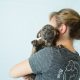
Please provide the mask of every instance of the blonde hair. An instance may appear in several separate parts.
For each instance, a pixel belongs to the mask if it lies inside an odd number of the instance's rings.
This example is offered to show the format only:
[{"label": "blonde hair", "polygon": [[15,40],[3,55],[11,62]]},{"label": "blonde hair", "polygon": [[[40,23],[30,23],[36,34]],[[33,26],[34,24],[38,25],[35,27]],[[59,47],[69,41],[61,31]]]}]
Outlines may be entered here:
[{"label": "blonde hair", "polygon": [[79,13],[72,9],[63,9],[55,13],[51,14],[50,19],[54,16],[56,17],[57,27],[60,27],[61,24],[65,24],[68,28],[69,26],[70,31],[69,29],[69,34],[72,39],[80,39],[80,15],[78,14]]}]

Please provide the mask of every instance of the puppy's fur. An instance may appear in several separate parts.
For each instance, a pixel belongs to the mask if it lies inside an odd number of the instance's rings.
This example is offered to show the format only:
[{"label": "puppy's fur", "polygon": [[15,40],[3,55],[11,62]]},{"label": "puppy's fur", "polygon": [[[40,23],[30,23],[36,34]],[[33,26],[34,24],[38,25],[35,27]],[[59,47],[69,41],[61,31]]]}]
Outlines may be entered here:
[{"label": "puppy's fur", "polygon": [[54,27],[48,24],[44,26],[37,34],[37,38],[41,38],[38,40],[34,40],[31,42],[33,46],[32,54],[33,53],[34,53],[38,51],[43,48],[49,46],[47,47],[52,46],[56,46],[56,43],[59,37],[59,32],[56,28],[55,30]]},{"label": "puppy's fur", "polygon": [[[44,26],[37,34],[37,38],[41,38],[38,40],[34,40],[31,42],[33,46],[32,50],[32,54],[34,54],[38,51],[44,48],[44,47],[55,46],[56,46],[56,41],[58,40],[59,36],[59,32],[56,28],[55,30],[54,27],[48,24]],[[36,75],[34,74],[30,74],[26,76],[27,78],[24,80],[35,80]],[[28,76],[29,77],[27,77],[27,76]]]}]

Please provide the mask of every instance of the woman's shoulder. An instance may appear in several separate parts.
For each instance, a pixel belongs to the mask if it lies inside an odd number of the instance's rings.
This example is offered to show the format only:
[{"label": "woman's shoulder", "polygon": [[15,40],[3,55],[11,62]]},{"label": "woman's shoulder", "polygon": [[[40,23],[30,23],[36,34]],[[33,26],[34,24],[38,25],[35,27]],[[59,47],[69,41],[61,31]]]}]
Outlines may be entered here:
[{"label": "woman's shoulder", "polygon": [[59,48],[55,46],[48,46],[50,47],[46,47],[40,50],[41,52],[45,51],[46,52],[58,52],[59,50]]},{"label": "woman's shoulder", "polygon": [[57,46],[48,46],[50,47],[46,47],[39,51],[39,53],[43,53],[44,55],[53,56],[61,56],[60,52],[60,48]]},{"label": "woman's shoulder", "polygon": [[58,50],[60,48],[57,46],[50,46],[48,47],[49,46],[45,47],[41,50]]}]

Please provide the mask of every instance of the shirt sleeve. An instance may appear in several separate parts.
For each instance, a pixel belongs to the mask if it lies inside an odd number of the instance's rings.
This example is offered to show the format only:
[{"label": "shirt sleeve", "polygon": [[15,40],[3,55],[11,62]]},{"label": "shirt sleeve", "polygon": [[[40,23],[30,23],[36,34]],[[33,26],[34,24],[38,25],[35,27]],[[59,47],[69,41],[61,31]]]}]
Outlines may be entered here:
[{"label": "shirt sleeve", "polygon": [[42,73],[47,71],[48,69],[49,71],[49,67],[51,64],[51,54],[50,56],[51,52],[51,49],[49,48],[45,48],[41,50],[32,55],[29,59],[29,62],[32,69],[33,73],[37,74],[38,73]]}]

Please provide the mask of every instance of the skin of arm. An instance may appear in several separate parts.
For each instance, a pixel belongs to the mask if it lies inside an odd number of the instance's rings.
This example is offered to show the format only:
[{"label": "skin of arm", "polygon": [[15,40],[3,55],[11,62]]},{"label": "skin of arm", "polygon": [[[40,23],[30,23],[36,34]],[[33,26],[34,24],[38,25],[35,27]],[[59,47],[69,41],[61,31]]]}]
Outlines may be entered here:
[{"label": "skin of arm", "polygon": [[29,60],[25,60],[21,62],[12,67],[10,71],[10,76],[14,78],[22,77],[29,74],[33,73],[29,63]]}]

